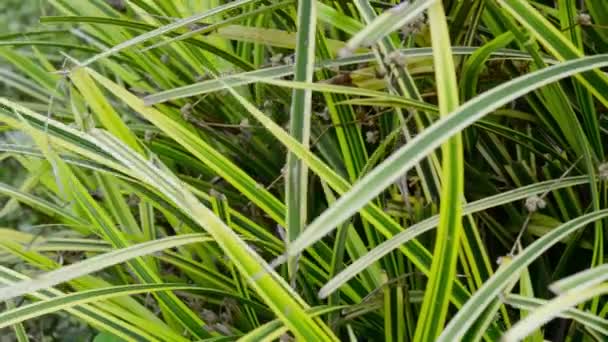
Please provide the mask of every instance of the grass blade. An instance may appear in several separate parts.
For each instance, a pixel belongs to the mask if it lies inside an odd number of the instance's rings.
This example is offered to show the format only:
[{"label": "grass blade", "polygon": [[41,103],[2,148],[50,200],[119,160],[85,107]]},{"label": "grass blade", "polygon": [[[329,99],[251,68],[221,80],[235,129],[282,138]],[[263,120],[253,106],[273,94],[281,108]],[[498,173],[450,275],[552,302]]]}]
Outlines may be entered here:
[{"label": "grass blade", "polygon": [[553,299],[540,306],[535,310],[530,313],[527,317],[518,322],[509,330],[503,336],[503,341],[508,342],[520,341],[531,333],[563,312],[585,301],[608,294],[608,284],[604,284],[589,288],[579,292],[568,292]]},{"label": "grass blade", "polygon": [[[286,182],[285,192],[287,211],[286,219],[287,227],[287,244],[296,239],[304,228],[307,221],[308,173],[306,165],[294,154],[288,153],[287,157]],[[311,82],[313,77],[315,58],[316,8],[316,1],[300,1],[298,5],[298,28],[295,55],[295,61],[294,82]],[[289,132],[294,138],[305,146],[309,146],[311,120],[312,91],[304,89],[293,89],[292,97]],[[297,256],[288,261],[289,276],[293,287],[297,270]]]},{"label": "grass blade", "polygon": [[103,269],[139,257],[155,253],[166,249],[193,243],[197,243],[210,241],[212,239],[206,234],[182,234],[184,235],[170,237],[148,242],[133,245],[122,249],[92,257],[80,262],[66,266],[54,271],[48,272],[33,279],[17,283],[13,285],[3,287],[0,293],[0,301],[11,299],[25,294],[49,288],[59,284]]},{"label": "grass blade", "polygon": [[[444,325],[449,307],[453,281],[456,275],[456,267],[460,240],[462,233],[462,205],[464,182],[464,169],[462,140],[460,134],[456,134],[442,145],[442,182],[440,210],[440,219],[436,237],[433,261],[417,326],[414,341],[427,341],[434,340],[442,329]],[[447,23],[442,3],[436,2],[429,7],[428,12],[430,23],[438,98],[441,117],[449,116],[459,106],[458,88],[449,38]]]}]

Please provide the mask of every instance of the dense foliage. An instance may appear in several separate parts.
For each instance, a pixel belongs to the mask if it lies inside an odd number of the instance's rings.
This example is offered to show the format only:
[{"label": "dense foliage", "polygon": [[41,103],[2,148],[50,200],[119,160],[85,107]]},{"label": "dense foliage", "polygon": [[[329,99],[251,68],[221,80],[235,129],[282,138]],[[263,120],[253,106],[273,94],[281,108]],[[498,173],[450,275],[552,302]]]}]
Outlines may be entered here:
[{"label": "dense foliage", "polygon": [[0,303],[0,334],[16,340],[175,341],[291,341],[478,341],[605,341],[608,337],[608,274],[606,244],[608,217],[607,109],[608,99],[608,2],[601,0],[419,0],[415,1],[173,0],[43,0],[39,25],[30,16],[0,33],[0,164]]}]

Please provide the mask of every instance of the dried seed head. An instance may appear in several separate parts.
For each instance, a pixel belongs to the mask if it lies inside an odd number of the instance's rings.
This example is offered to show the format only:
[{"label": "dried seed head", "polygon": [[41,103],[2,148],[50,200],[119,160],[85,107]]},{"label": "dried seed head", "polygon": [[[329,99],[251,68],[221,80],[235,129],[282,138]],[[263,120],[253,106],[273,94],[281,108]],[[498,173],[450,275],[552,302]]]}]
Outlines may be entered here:
[{"label": "dried seed head", "polygon": [[390,53],[385,57],[384,62],[387,64],[395,64],[399,66],[404,66],[405,64],[405,55],[400,51],[399,50],[395,50]]},{"label": "dried seed head", "polygon": [[273,106],[273,101],[269,100],[265,100],[263,103],[263,108],[266,110],[271,110]]},{"label": "dried seed head", "polygon": [[592,22],[591,17],[589,14],[585,13],[581,13],[576,17],[576,21],[582,26],[588,26],[592,25]]},{"label": "dried seed head", "polygon": [[608,180],[608,162],[607,162],[599,165],[598,170],[598,175],[601,180],[606,181]]},{"label": "dried seed head", "polygon": [[385,68],[383,67],[375,69],[375,76],[376,78],[381,79],[385,77],[387,73]]},{"label": "dried seed head", "polygon": [[281,53],[274,55],[270,57],[270,61],[272,66],[276,66],[280,65],[281,62],[283,58],[283,54]]},{"label": "dried seed head", "polygon": [[140,201],[140,199],[136,194],[132,193],[130,193],[128,199],[127,204],[130,206],[135,206],[139,205]]},{"label": "dried seed head", "polygon": [[276,231],[277,229],[277,233],[279,236],[283,241],[287,241],[287,237],[285,229],[280,225],[277,224]]},{"label": "dried seed head", "polygon": [[192,108],[193,108],[191,103],[186,103],[185,105],[180,108],[180,113],[181,111],[182,116],[187,117],[191,115],[192,113]]},{"label": "dried seed head", "polygon": [[379,136],[379,132],[377,131],[367,131],[366,134],[366,142],[373,144],[375,144],[378,140]]},{"label": "dried seed head", "polygon": [[283,63],[287,65],[290,65],[295,63],[295,57],[294,55],[290,55],[283,58]]},{"label": "dried seed head", "polygon": [[148,143],[156,136],[156,133],[152,131],[146,130],[144,134],[144,141]]},{"label": "dried seed head", "polygon": [[217,314],[216,313],[212,311],[207,309],[203,309],[201,313],[203,320],[209,324],[211,324],[217,322],[218,322],[219,318]]},{"label": "dried seed head", "polygon": [[220,316],[221,322],[225,324],[231,324],[233,320],[233,318],[232,313],[228,310],[220,312]]},{"label": "dried seed head", "polygon": [[347,47],[343,47],[345,48],[341,48],[338,53],[338,57],[342,58],[346,58],[352,56],[354,51],[351,48]]},{"label": "dried seed head", "polygon": [[231,335],[232,333],[232,331],[225,325],[220,323],[216,323],[214,326],[214,331],[215,331],[221,334],[227,335]]},{"label": "dried seed head", "polygon": [[526,199],[525,204],[526,207],[529,212],[535,212],[540,209],[542,209],[546,207],[546,203],[543,199],[536,195],[532,196],[531,196]]},{"label": "dried seed head", "polygon": [[416,18],[409,22],[401,28],[401,32],[404,37],[406,37],[412,34],[417,34],[421,32],[424,27],[426,23],[426,18],[424,14],[419,14]]}]

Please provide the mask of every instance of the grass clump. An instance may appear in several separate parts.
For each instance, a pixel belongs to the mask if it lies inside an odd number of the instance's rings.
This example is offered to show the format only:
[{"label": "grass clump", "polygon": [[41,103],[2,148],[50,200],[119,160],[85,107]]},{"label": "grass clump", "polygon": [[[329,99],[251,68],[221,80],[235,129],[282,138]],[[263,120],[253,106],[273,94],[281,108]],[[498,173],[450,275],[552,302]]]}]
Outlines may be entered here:
[{"label": "grass clump", "polygon": [[[39,23],[0,32],[3,90],[0,104],[2,180],[0,218],[0,330],[19,341],[41,338],[62,340],[135,341],[385,340],[390,341],[564,340],[599,341],[608,338],[605,233],[608,220],[606,174],[608,79],[606,4],[600,2],[504,0],[382,2],[362,0],[345,1],[75,1],[47,0]],[[65,324],[47,317],[69,317]]]}]

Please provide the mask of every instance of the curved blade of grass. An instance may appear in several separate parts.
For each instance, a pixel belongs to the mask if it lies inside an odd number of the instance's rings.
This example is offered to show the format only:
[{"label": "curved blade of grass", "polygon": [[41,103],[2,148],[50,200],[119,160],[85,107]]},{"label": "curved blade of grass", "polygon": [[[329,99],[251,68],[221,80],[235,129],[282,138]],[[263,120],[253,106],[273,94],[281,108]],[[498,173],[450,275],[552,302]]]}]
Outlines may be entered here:
[{"label": "curved blade of grass", "polygon": [[[308,170],[305,164],[296,156],[288,151],[286,166],[286,175],[285,190],[287,213],[286,217],[287,229],[287,244],[296,239],[304,228],[307,220]],[[294,81],[299,82],[312,82],[314,69],[315,57],[316,9],[315,1],[300,1],[298,5],[297,44],[296,42]],[[310,137],[312,91],[307,89],[294,89],[292,95],[289,130],[290,134],[299,142],[308,148]],[[291,281],[294,285],[297,269],[297,259],[293,258],[288,261],[288,267]]]},{"label": "curved blade of grass", "polygon": [[529,92],[550,83],[581,72],[608,65],[608,55],[598,55],[569,61],[553,66],[519,77],[492,89],[472,99],[460,107],[447,117],[441,119],[411,140],[408,144],[402,147],[359,181],[333,205],[312,222],[297,240],[290,247],[287,251],[289,255],[295,255],[314,243],[333,230],[338,225],[359,210],[388,186],[396,181],[400,176],[442,143],[465,128],[492,111]]},{"label": "curved blade of grass", "polygon": [[71,293],[22,306],[0,313],[0,329],[15,324],[44,315],[76,306],[89,303],[103,300],[115,297],[125,296],[162,291],[205,291],[213,293],[220,296],[222,292],[212,289],[207,289],[192,285],[182,284],[163,283],[161,284],[133,284],[96,289]]},{"label": "curved blade of grass", "polygon": [[462,93],[461,95],[463,99],[468,99],[477,94],[477,88],[478,78],[480,73],[484,67],[487,60],[491,55],[495,51],[506,46],[513,41],[514,37],[512,33],[508,32],[495,38],[481,47],[467,59],[462,68],[462,76],[460,80],[460,88]]},{"label": "curved blade of grass", "polygon": [[[374,248],[348,266],[333,278],[328,281],[319,291],[319,298],[325,298],[345,283],[375,262],[402,245],[422,234],[431,230],[437,226],[440,220],[440,216],[436,215],[415,224]],[[588,184],[588,177],[584,176],[579,176],[567,178],[547,181],[530,185],[512,190],[469,203],[464,206],[462,214],[467,215],[523,199],[537,194],[541,194],[547,191],[584,184]]]},{"label": "curved blade of grass", "polygon": [[88,223],[62,207],[26,192],[24,192],[7,184],[0,183],[0,193],[15,199],[20,202],[37,209],[52,217],[55,216],[65,220],[66,223],[84,226],[89,224]]},{"label": "curved blade of grass", "polygon": [[[390,101],[398,104],[402,106],[406,106],[430,112],[438,112],[438,108],[434,105],[421,101],[391,94],[385,92],[356,87],[324,83],[318,82],[314,83],[308,82],[289,81],[266,78],[256,78],[252,78],[253,81],[263,83],[290,88],[315,91],[349,95],[367,96],[379,101]],[[244,79],[250,79],[250,77],[244,77]]]},{"label": "curved blade of grass", "polygon": [[287,0],[274,4],[272,4],[250,11],[244,13],[237,16],[231,17],[216,23],[205,26],[166,40],[146,48],[142,51],[146,51],[190,38],[196,35],[203,35],[231,23],[242,21],[248,18],[278,9],[292,4],[296,0]]},{"label": "curved blade of grass", "polygon": [[[462,203],[464,187],[464,167],[462,137],[457,133],[442,145],[442,179],[440,203],[440,216],[433,254],[433,261],[415,334],[414,341],[427,341],[434,340],[444,326],[449,306],[453,282],[456,275],[456,268],[459,248],[462,232]],[[442,2],[434,2],[428,9],[431,33],[439,107],[441,117],[453,116],[455,111],[459,104],[458,89],[447,23]]]},{"label": "curved blade of grass", "polygon": [[77,67],[84,67],[101,59],[110,56],[128,48],[158,37],[174,30],[197,22],[204,19],[227,11],[239,7],[258,1],[259,0],[238,0],[216,7],[211,10],[186,18],[180,19],[170,24],[160,27],[119,44],[80,63]]},{"label": "curved blade of grass", "polygon": [[87,104],[91,109],[103,127],[107,129],[122,140],[126,142],[129,146],[141,153],[143,152],[135,135],[123,121],[104,96],[104,95],[84,69],[76,70],[70,74],[70,79],[82,95]]},{"label": "curved blade of grass", "polygon": [[[260,79],[267,79],[288,76],[293,74],[293,65],[266,68],[204,81],[197,83],[163,91],[144,97],[145,105],[151,105],[181,98],[189,97],[225,89],[229,86],[235,87],[241,85],[251,84]],[[371,53],[361,54],[329,60],[322,61],[314,65],[316,69],[337,67],[363,63],[374,61],[376,57]],[[432,55],[432,50],[429,48],[408,48],[398,50],[406,58],[410,59],[418,57],[427,57]],[[503,49],[493,53],[492,56],[496,58],[525,59],[530,59],[530,55],[515,50]],[[469,47],[453,47],[453,55],[466,55],[471,54],[477,49]],[[555,64],[556,60],[547,60],[546,63]]]},{"label": "curved blade of grass", "polygon": [[[81,306],[66,309],[67,312],[97,327],[101,330],[110,332],[128,341],[140,341],[143,339],[154,341],[158,339],[139,328],[99,309],[87,304]],[[0,284],[14,284],[15,282],[24,281],[30,279],[25,276],[12,270],[0,265]],[[35,298],[42,300],[64,295],[60,290],[53,289],[30,293],[29,295]],[[175,341],[185,341],[185,339],[180,340],[179,337],[174,335]]]},{"label": "curved blade of grass", "polygon": [[487,280],[484,284],[465,304],[452,319],[446,328],[441,334],[437,341],[442,342],[455,341],[460,340],[467,331],[476,321],[486,308],[507,285],[514,275],[527,267],[545,252],[554,245],[570,234],[582,228],[595,221],[608,217],[608,209],[590,213],[576,218],[561,225],[535,241],[514,257],[506,267],[498,271]]},{"label": "curved blade of grass", "polygon": [[[88,23],[109,25],[139,30],[152,31],[159,28],[153,25],[137,21],[103,17],[75,16],[55,16],[51,17],[43,17],[40,19],[42,23]],[[184,42],[210,52],[239,67],[244,70],[249,70],[253,69],[252,65],[232,53],[207,42],[203,40],[191,38],[187,38]],[[134,64],[132,59],[124,59],[119,56],[112,57],[130,64]],[[167,32],[163,34],[172,37],[176,37],[180,34],[173,32]],[[97,53],[97,50],[92,51]]]},{"label": "curved blade of grass", "polygon": [[345,46],[339,53],[344,56],[352,54],[358,48],[362,46],[366,47],[371,46],[384,37],[402,27],[419,16],[437,0],[418,0],[411,4],[407,0],[398,5],[384,12],[350,39]]},{"label": "curved blade of grass", "polygon": [[[580,310],[573,308],[569,308],[562,312],[557,316],[574,320],[583,325],[596,331],[608,336],[608,320],[603,319],[599,316]],[[543,299],[531,298],[513,294],[508,294],[503,300],[503,302],[517,309],[531,311],[546,304],[548,301]]]},{"label": "curved blade of grass", "polygon": [[604,264],[577,273],[573,275],[555,282],[548,287],[555,293],[560,294],[568,292],[580,291],[586,288],[597,285],[608,280],[608,264]]},{"label": "curved blade of grass", "polygon": [[563,312],[585,301],[608,294],[608,282],[607,284],[599,285],[587,288],[583,291],[577,292],[572,291],[558,296],[548,301],[533,311],[525,318],[518,322],[502,336],[503,341],[508,342],[513,342],[520,341],[531,333]]},{"label": "curved blade of grass", "polygon": [[45,289],[76,278],[93,273],[110,266],[125,262],[134,258],[155,253],[166,249],[193,243],[207,242],[212,240],[207,234],[184,234],[177,236],[169,237],[153,241],[135,244],[125,248],[108,253],[101,254],[87,259],[83,261],[63,267],[57,270],[49,272],[26,281],[19,282],[13,285],[0,288],[0,301],[7,300],[33,292]]},{"label": "curved blade of grass", "polygon": [[[149,190],[134,183],[131,170],[118,163],[105,152],[98,147],[96,142],[89,136],[52,119],[48,119],[23,107],[1,98],[0,103],[19,111],[22,117],[28,118],[30,124],[51,139],[52,146],[58,146],[74,152],[96,161],[94,162],[66,155],[62,157],[66,162],[94,170],[125,178],[132,187],[136,187],[138,192],[143,192],[154,196],[153,202],[160,204],[160,208],[174,211],[175,207],[156,194],[150,194]],[[241,226],[254,227],[254,236],[259,237],[269,237],[275,246],[279,243],[277,238],[253,224],[237,211],[232,210],[232,214]],[[39,158],[44,157],[39,151],[29,148],[12,145],[0,145],[0,149],[5,149],[17,153],[29,155]],[[21,128],[22,124],[13,117],[16,116],[0,107],[0,118],[9,123],[12,127]],[[199,196],[208,201],[207,195],[190,186],[189,188]],[[187,216],[183,216],[179,219],[196,226]],[[10,195],[20,196],[18,192]],[[283,217],[277,216],[282,221]]]}]

